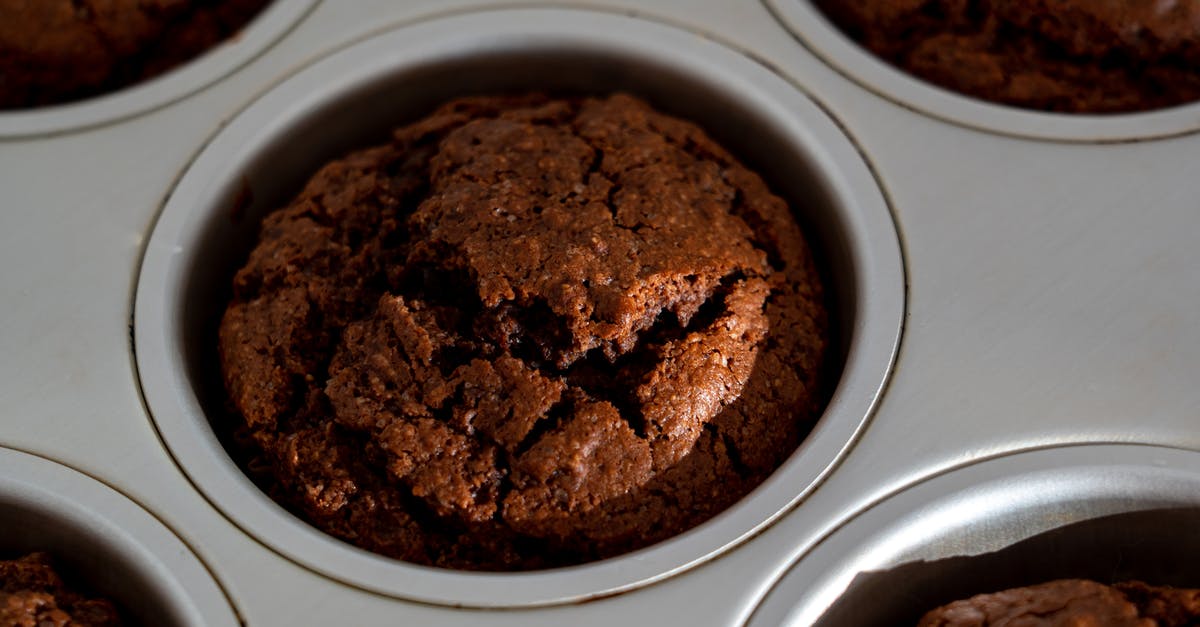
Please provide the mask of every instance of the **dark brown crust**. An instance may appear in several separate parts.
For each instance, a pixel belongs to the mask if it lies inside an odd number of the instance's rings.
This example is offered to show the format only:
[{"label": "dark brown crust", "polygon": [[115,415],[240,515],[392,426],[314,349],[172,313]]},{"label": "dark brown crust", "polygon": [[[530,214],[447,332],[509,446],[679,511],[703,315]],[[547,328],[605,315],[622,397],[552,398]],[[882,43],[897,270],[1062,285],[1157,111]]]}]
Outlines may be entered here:
[{"label": "dark brown crust", "polygon": [[1125,582],[1109,586],[1091,581],[1073,579],[1054,581],[1039,585],[980,595],[935,609],[924,616],[917,627],[985,627],[993,625],[1021,625],[1027,627],[1069,627],[1073,626],[1136,627],[1190,627],[1200,624],[1200,591],[1147,585],[1140,582]]},{"label": "dark brown crust", "polygon": [[49,556],[43,553],[33,553],[18,559],[0,562],[0,624],[9,627],[118,627],[122,624],[113,603],[103,599],[88,598],[68,588],[52,565]]},{"label": "dark brown crust", "polygon": [[325,166],[290,205],[265,218],[259,244],[233,282],[235,295],[223,318],[219,341],[226,386],[273,494],[320,528],[373,551],[420,563],[471,569],[527,569],[583,562],[643,547],[700,523],[747,493],[789,455],[820,410],[826,323],[821,288],[810,254],[786,204],[693,125],[659,114],[631,96],[557,100],[534,96],[459,99],[396,133],[392,144],[360,151]]},{"label": "dark brown crust", "polygon": [[0,0],[0,109],[17,109],[69,102],[95,96],[157,76],[189,60],[236,33],[266,5],[270,0]]},{"label": "dark brown crust", "polygon": [[1060,112],[1101,113],[1141,111],[1168,107],[1200,99],[1200,4],[1187,0],[1150,1],[1146,0],[816,0],[816,4],[845,32],[883,59],[935,84],[979,98],[1020,107]]}]

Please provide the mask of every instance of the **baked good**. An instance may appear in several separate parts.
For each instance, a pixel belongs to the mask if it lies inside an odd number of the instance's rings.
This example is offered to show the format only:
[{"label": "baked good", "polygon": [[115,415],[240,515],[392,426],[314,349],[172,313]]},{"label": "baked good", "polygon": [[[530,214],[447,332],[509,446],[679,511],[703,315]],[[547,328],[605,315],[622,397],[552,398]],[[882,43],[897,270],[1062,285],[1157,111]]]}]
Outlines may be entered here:
[{"label": "baked good", "polygon": [[102,94],[157,76],[198,55],[214,45],[234,35],[267,4],[270,0],[0,0],[0,109],[19,109],[74,101]]},{"label": "baked good", "polygon": [[324,166],[289,205],[265,217],[257,246],[233,281],[233,295],[219,328],[219,359],[251,471],[272,495],[317,527],[362,547],[411,562],[463,569],[516,570],[580,563],[646,546],[699,524],[748,493],[790,455],[823,407],[821,370],[828,341],[822,287],[808,247],[786,203],[693,124],[656,112],[635,97],[561,98],[533,95],[462,98],[397,131],[390,143],[356,152]]},{"label": "baked good", "polygon": [[1134,581],[1107,585],[1080,579],[1067,579],[989,594],[984,594],[952,603],[929,612],[920,620],[919,627],[983,627],[987,626],[1062,627],[1187,627],[1200,625],[1200,590],[1153,586]]},{"label": "baked good", "polygon": [[48,555],[44,553],[32,553],[14,560],[0,561],[0,625],[11,627],[117,627],[122,624],[117,611],[112,603],[105,599],[89,598],[69,588],[55,570]]},{"label": "baked good", "polygon": [[816,0],[816,4],[848,35],[885,60],[906,71],[945,88],[987,100],[1019,107],[1061,112],[1100,113],[1141,111],[1173,106],[1200,98],[1200,3],[1179,0],[1151,1],[1143,0]]}]

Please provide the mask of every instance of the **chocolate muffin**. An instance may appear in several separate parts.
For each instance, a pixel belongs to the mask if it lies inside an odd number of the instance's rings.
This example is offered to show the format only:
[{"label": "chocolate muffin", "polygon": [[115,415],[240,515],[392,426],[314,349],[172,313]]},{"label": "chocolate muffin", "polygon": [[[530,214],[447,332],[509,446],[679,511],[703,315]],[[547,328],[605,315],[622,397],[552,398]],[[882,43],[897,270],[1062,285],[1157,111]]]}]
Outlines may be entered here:
[{"label": "chocolate muffin", "polygon": [[852,38],[889,63],[940,86],[986,100],[1019,107],[1059,112],[1102,113],[1142,111],[1168,107],[1200,99],[1200,3],[1188,0],[817,0],[816,4]]},{"label": "chocolate muffin", "polygon": [[235,34],[267,4],[267,0],[0,0],[0,109],[20,109],[74,101],[106,93],[162,74]]},{"label": "chocolate muffin", "polygon": [[1125,582],[1110,586],[1086,580],[1069,579],[982,595],[955,602],[931,611],[922,618],[918,627],[980,627],[1009,625],[1031,627],[1188,627],[1200,625],[1200,590],[1192,590],[1150,586],[1140,582]]},{"label": "chocolate muffin", "polygon": [[69,588],[52,566],[49,556],[43,553],[33,553],[18,559],[0,562],[0,625],[15,627],[118,627],[122,624],[115,607],[107,600],[89,598]]},{"label": "chocolate muffin", "polygon": [[265,217],[257,245],[238,274],[219,331],[219,359],[247,469],[271,495],[318,528],[361,547],[410,562],[458,569],[521,570],[574,564],[620,554],[680,533],[719,513],[758,485],[794,450],[822,409],[827,323],[821,283],[808,246],[786,203],[695,125],[659,113],[632,96],[556,99],[535,95],[460,98],[394,133],[390,143],[352,153],[321,168],[291,203]]}]

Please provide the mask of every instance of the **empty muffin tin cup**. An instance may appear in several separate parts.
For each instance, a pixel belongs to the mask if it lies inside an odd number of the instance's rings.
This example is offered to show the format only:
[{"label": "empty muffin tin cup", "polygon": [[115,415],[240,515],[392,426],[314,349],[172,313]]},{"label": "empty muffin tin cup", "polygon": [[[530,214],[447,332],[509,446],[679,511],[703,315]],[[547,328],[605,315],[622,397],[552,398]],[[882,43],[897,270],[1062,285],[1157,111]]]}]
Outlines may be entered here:
[{"label": "empty muffin tin cup", "polygon": [[[462,14],[409,25],[360,41],[295,73],[240,113],[210,141],[181,179],[163,209],[145,253],[135,302],[135,345],[139,375],[154,421],[174,458],[204,494],[244,531],[291,560],[348,585],[398,598],[465,607],[524,607],[575,602],[632,589],[677,573],[733,547],[787,511],[815,487],[850,446],[872,412],[893,362],[904,308],[904,280],[897,234],[882,193],[862,157],[835,122],[793,85],[735,51],[698,35],[642,19],[582,10],[512,9]],[[232,275],[255,240],[258,220],[269,210],[284,204],[319,165],[353,148],[368,145],[454,96],[521,89],[637,93],[663,110],[696,121],[750,165],[794,205],[827,268],[838,338],[834,359],[842,375],[824,416],[804,443],[767,482],[729,510],[689,532],[635,553],[572,568],[511,574],[466,573],[419,566],[380,557],[329,537],[286,512],[251,483],[222,447],[209,421],[220,409],[222,392],[211,384],[216,327]]]},{"label": "empty muffin tin cup", "polygon": [[1080,143],[1111,143],[1162,138],[1188,134],[1200,130],[1200,102],[1146,112],[1101,115],[1040,112],[992,103],[940,87],[908,73],[884,61],[846,35],[809,0],[763,0],[780,21],[809,49],[837,71],[869,90],[906,107],[945,121],[984,131],[1027,138]]},{"label": "empty muffin tin cup", "polygon": [[110,92],[75,102],[25,109],[0,111],[0,138],[15,138],[64,133],[130,118],[177,101],[217,81],[261,54],[291,30],[316,4],[318,0],[275,0],[240,31],[226,40],[219,42],[199,56],[159,76]]},{"label": "empty muffin tin cup", "polygon": [[201,562],[183,542],[148,512],[110,487],[56,462],[12,449],[0,448],[0,555],[10,560],[32,552],[45,552],[51,555],[56,570],[84,595],[111,599],[131,625],[174,627],[235,626],[240,624],[227,598]]},{"label": "empty muffin tin cup", "polygon": [[774,586],[748,622],[751,627],[787,625],[829,627],[914,625],[926,611],[958,599],[1065,578],[1083,578],[1108,583],[1137,579],[1157,586],[1200,587],[1195,565],[1200,558],[1200,453],[1159,447],[1131,445],[1084,445],[1026,452],[986,461],[938,476],[888,498],[839,528],[805,556]]}]

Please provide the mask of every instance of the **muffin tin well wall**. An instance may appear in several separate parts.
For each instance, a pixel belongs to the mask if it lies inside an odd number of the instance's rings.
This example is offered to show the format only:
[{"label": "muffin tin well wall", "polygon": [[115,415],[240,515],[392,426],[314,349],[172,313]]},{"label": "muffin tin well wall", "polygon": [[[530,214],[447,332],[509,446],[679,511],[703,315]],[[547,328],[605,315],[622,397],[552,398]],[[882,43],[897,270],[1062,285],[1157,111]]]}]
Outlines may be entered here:
[{"label": "muffin tin well wall", "polygon": [[213,83],[250,61],[281,38],[312,10],[319,0],[275,0],[231,39],[220,42],[202,55],[152,79],[81,101],[36,108],[0,111],[0,139],[63,133],[129,118],[169,104]]},{"label": "muffin tin well wall", "polygon": [[1200,131],[1200,102],[1157,111],[1112,115],[1094,115],[1043,113],[990,103],[939,87],[907,73],[877,57],[844,34],[809,0],[762,0],[786,27],[792,31],[800,42],[838,71],[867,89],[902,105],[951,123],[1002,134],[1047,140],[1096,143],[1130,141],[1174,136]]},{"label": "muffin tin well wall", "polygon": [[[245,110],[213,140],[176,187],[152,236],[138,288],[134,339],[150,411],[173,454],[208,497],[256,538],[288,557],[342,581],[395,597],[476,606],[540,605],[587,598],[639,586],[710,558],[777,517],[810,490],[849,446],[867,418],[889,370],[899,335],[903,303],[902,267],[891,217],[865,163],[833,123],[793,86],[735,52],[676,29],[646,21],[601,13],[543,10],[515,10],[444,18],[403,28],[361,42],[300,71]],[[834,367],[843,373],[828,410],[807,442],[769,481],[728,512],[684,535],[629,556],[546,574],[468,575],[404,564],[366,554],[320,534],[289,515],[250,485],[220,446],[210,423],[225,419],[214,357],[215,329],[234,269],[244,260],[263,213],[284,203],[319,165],[349,149],[379,141],[387,132],[455,95],[530,89],[594,93],[626,90],[643,96],[664,110],[696,121],[763,175],[795,208],[827,268],[837,336]]]},{"label": "muffin tin well wall", "polygon": [[7,448],[0,448],[0,558],[11,559],[37,551],[48,553],[68,585],[88,596],[110,598],[132,626],[192,627],[237,625],[238,620],[222,591],[189,549],[147,512],[108,486],[55,462]]},{"label": "muffin tin well wall", "polygon": [[924,613],[943,604],[975,595],[1066,578],[1083,578],[1112,583],[1134,579],[1157,585],[1200,587],[1194,567],[1200,552],[1200,453],[1155,447],[1111,445],[1044,449],[991,460],[951,472],[898,494],[873,507],[827,538],[771,591],[749,625],[815,625],[819,627],[914,625]]},{"label": "muffin tin well wall", "polygon": [[[844,594],[826,612],[817,626],[916,624],[927,611],[961,599],[1062,579],[1086,579],[1104,583],[1142,581],[1153,585],[1196,588],[1200,583],[1193,567],[1200,550],[1200,506],[1190,501],[1134,504],[1145,509],[1087,519],[1049,530],[991,553],[971,555],[964,545],[964,555],[927,561],[908,562],[886,570],[861,572]],[[1079,503],[1079,510],[1104,507],[1103,501]],[[908,591],[902,595],[885,594],[901,585]]]}]

